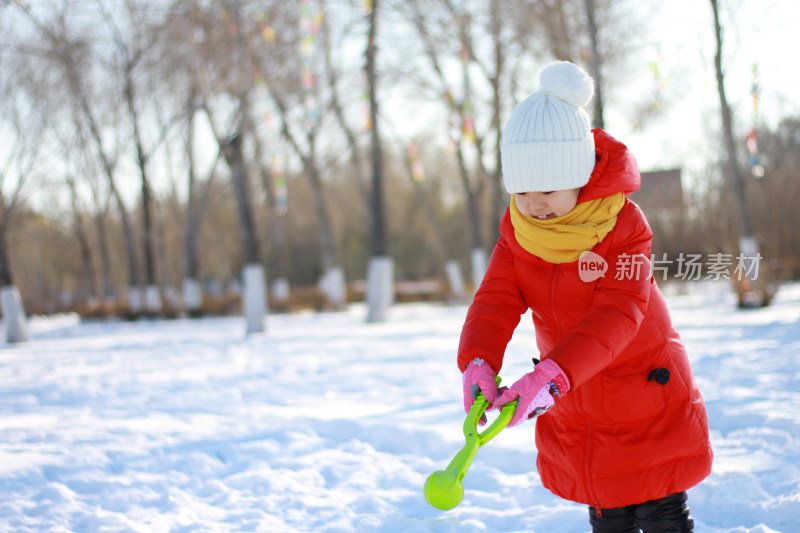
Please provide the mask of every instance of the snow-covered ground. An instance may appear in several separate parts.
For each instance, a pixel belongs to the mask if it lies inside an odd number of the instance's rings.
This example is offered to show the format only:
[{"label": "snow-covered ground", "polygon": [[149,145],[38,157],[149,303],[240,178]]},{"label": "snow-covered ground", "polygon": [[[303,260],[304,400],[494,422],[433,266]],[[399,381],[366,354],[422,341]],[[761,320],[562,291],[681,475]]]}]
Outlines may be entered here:
[{"label": "snow-covered ground", "polygon": [[[33,320],[31,342],[0,349],[0,531],[151,532],[588,532],[587,508],[558,499],[541,486],[535,470],[534,423],[505,430],[481,450],[465,479],[465,499],[456,509],[443,513],[426,504],[421,489],[428,474],[444,467],[463,444],[460,376],[453,364],[465,308],[426,304],[395,305],[386,323],[365,324],[365,307],[353,304],[345,313],[270,315],[265,335],[245,337],[242,318],[101,323],[80,323],[72,316]],[[674,320],[688,346],[696,376],[707,402],[716,457],[712,476],[689,493],[698,533],[800,532],[800,284],[785,286],[772,307],[738,312],[724,285],[695,285],[688,294],[667,296]],[[510,347],[503,373],[507,383],[527,371],[536,351],[529,318],[524,319]]]}]

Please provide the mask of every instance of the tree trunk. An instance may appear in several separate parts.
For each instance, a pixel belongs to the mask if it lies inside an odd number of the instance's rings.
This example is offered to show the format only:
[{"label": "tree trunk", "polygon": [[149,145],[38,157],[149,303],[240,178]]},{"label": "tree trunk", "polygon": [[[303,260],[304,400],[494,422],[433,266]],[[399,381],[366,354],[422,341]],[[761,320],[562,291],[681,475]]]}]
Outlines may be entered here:
[{"label": "tree trunk", "polygon": [[346,291],[344,285],[344,278],[331,225],[331,219],[323,191],[323,187],[316,161],[316,129],[312,128],[307,134],[308,153],[301,148],[289,127],[286,107],[284,102],[277,94],[273,93],[273,98],[279,111],[282,123],[281,131],[283,136],[291,146],[303,163],[304,172],[309,181],[313,200],[320,222],[321,255],[322,261],[322,275],[319,281],[319,286],[331,305],[338,309],[343,307],[346,303]]},{"label": "tree trunk", "polygon": [[[221,143],[222,153],[231,169],[234,194],[236,200],[239,225],[244,255],[243,282],[243,310],[245,317],[247,334],[258,333],[264,331],[264,317],[267,311],[266,300],[265,274],[263,266],[260,261],[260,247],[256,232],[254,218],[250,202],[251,197],[249,179],[243,155],[241,132],[247,131],[245,124],[240,124],[240,132],[233,135]],[[242,98],[242,123],[246,123],[246,104]]]},{"label": "tree trunk", "polygon": [[309,135],[310,155],[304,159],[305,171],[311,184],[312,196],[317,213],[319,217],[323,275],[320,281],[320,287],[332,306],[338,310],[345,306],[346,291],[344,289],[344,280],[343,273],[336,250],[336,246],[330,216],[323,192],[323,188],[315,158],[315,139],[313,135]]},{"label": "tree trunk", "polygon": [[387,256],[387,249],[383,194],[383,161],[382,146],[378,121],[377,79],[376,68],[376,61],[377,49],[376,44],[378,0],[373,0],[369,16],[369,34],[366,55],[367,60],[366,71],[368,83],[371,132],[371,153],[372,181],[371,210],[372,214],[371,235],[371,250],[373,256]]},{"label": "tree trunk", "polygon": [[499,225],[503,214],[508,206],[509,198],[505,191],[502,179],[501,149],[502,141],[502,127],[501,118],[502,106],[500,81],[504,68],[504,62],[505,52],[503,48],[500,35],[501,25],[500,9],[498,0],[492,0],[491,11],[491,31],[494,44],[494,60],[495,68],[494,75],[489,80],[492,90],[492,112],[491,127],[494,132],[494,152],[495,164],[494,171],[490,177],[494,199],[491,212],[489,234],[493,237],[490,242],[496,241],[499,236]]},{"label": "tree trunk", "polygon": [[731,111],[726,98],[722,65],[722,31],[719,19],[717,0],[710,0],[713,11],[716,43],[715,66],[717,86],[721,110],[723,133],[725,147],[728,179],[731,183],[735,199],[737,216],[740,228],[739,251],[745,267],[745,277],[734,281],[739,298],[739,307],[764,306],[769,304],[775,291],[766,286],[764,272],[759,279],[751,274],[753,263],[760,260],[759,245],[757,240],[752,216],[747,196],[745,180],[737,158],[736,144],[734,138]]},{"label": "tree trunk", "polygon": [[0,221],[0,310],[2,310],[3,320],[6,332],[6,339],[8,343],[14,343],[27,341],[28,337],[26,317],[23,303],[20,297],[18,289],[13,283],[7,251],[7,221]]},{"label": "tree trunk", "polygon": [[0,221],[0,287],[3,287],[13,285],[13,281],[10,267],[10,263],[7,251],[6,237],[7,231],[7,223],[4,221]]},{"label": "tree trunk", "polygon": [[364,201],[364,205],[369,205],[369,190],[362,166],[363,157],[356,136],[345,119],[345,113],[339,99],[337,90],[338,74],[333,66],[330,52],[331,48],[328,32],[327,17],[323,17],[321,34],[324,41],[322,47],[324,54],[324,62],[328,77],[331,94],[331,108],[337,121],[345,136],[350,153],[350,159],[355,183]]},{"label": "tree trunk", "polygon": [[389,308],[394,301],[393,278],[393,262],[388,256],[383,197],[383,160],[378,118],[376,55],[377,15],[379,0],[373,0],[369,16],[369,30],[366,54],[366,70],[369,92],[371,131],[372,194],[370,203],[371,241],[371,250],[372,254],[368,270],[367,303],[368,309],[367,322],[381,322],[386,320]]},{"label": "tree trunk", "polygon": [[459,170],[467,201],[467,215],[469,223],[470,233],[472,248],[471,255],[472,277],[474,288],[477,289],[485,274],[486,264],[485,252],[482,242],[480,216],[479,196],[473,189],[464,157],[463,150],[459,141],[456,152],[459,166]]},{"label": "tree trunk", "polygon": [[138,293],[140,280],[138,263],[132,226],[129,219],[128,211],[116,186],[113,167],[103,151],[101,138],[92,120],[90,120],[93,135],[111,191],[118,207],[126,254],[128,277],[129,305],[131,313],[137,313],[141,311],[141,301]]},{"label": "tree trunk", "polygon": [[196,169],[194,155],[194,128],[195,106],[195,92],[191,91],[187,107],[187,120],[185,144],[185,149],[187,160],[187,190],[186,213],[184,240],[183,275],[182,290],[184,308],[188,316],[195,317],[201,315],[202,299],[202,292],[199,280],[199,256],[200,218],[198,211],[196,192]]},{"label": "tree trunk", "polygon": [[6,339],[8,343],[26,342],[29,338],[27,328],[27,321],[23,303],[20,296],[18,288],[14,285],[5,285],[0,288],[0,308],[2,309],[3,319],[6,331]]},{"label": "tree trunk", "polygon": [[[104,150],[100,129],[91,111],[91,107],[81,85],[79,75],[69,52],[65,52],[61,57],[70,90],[88,124],[92,139],[94,143],[110,188],[118,205],[124,240],[128,270],[129,300],[130,311],[134,314],[140,312],[140,298],[138,293],[139,277],[139,271],[132,229],[126,207],[116,186],[114,174],[114,165]],[[55,42],[56,49],[59,43]]]},{"label": "tree trunk", "polygon": [[736,145],[733,134],[732,118],[730,108],[727,101],[724,85],[724,76],[722,68],[722,32],[719,19],[717,0],[710,0],[713,10],[715,29],[715,35],[717,46],[714,60],[718,93],[720,103],[724,141],[726,150],[726,161],[729,179],[732,184],[737,204],[737,213],[742,237],[754,237],[754,226],[746,194],[744,177],[738,162],[736,152]]},{"label": "tree trunk", "polygon": [[141,181],[141,196],[143,220],[143,246],[144,268],[144,283],[146,288],[145,307],[148,312],[157,313],[161,311],[161,299],[158,287],[154,250],[155,246],[154,230],[152,216],[152,197],[147,168],[148,158],[143,146],[139,125],[138,114],[135,107],[135,98],[132,71],[136,61],[129,61],[125,66],[125,98],[132,126],[132,131]]},{"label": "tree trunk", "polygon": [[97,282],[97,275],[93,264],[91,248],[87,237],[78,203],[78,198],[76,185],[74,177],[68,176],[66,180],[70,191],[71,206],[73,213],[75,235],[78,243],[80,256],[84,274],[87,293],[82,297],[90,299],[94,298],[98,295]]},{"label": "tree trunk", "polygon": [[98,244],[100,256],[103,288],[102,295],[104,301],[107,305],[111,305],[115,301],[116,297],[112,274],[112,269],[108,244],[107,233],[105,221],[105,212],[98,212],[94,217],[95,227],[97,232]]},{"label": "tree trunk", "polygon": [[268,210],[269,256],[274,260],[274,270],[272,274],[273,279],[271,287],[271,299],[270,304],[274,308],[275,304],[286,306],[290,296],[289,282],[287,277],[288,265],[288,257],[285,249],[286,241],[286,229],[278,201],[278,196],[271,171],[266,167],[263,161],[263,152],[261,142],[257,135],[254,135],[255,153],[255,159],[258,165],[263,187],[266,193],[266,201]]},{"label": "tree trunk", "polygon": [[237,167],[235,184],[244,236],[248,250],[243,275],[245,293],[243,301],[248,334],[264,331],[264,317],[267,313],[267,293],[265,268],[261,262],[259,244],[250,202],[250,181],[244,161],[241,135],[255,136],[255,131],[251,126],[249,113],[250,109],[249,95],[254,86],[253,63],[243,25],[240,0],[234,0],[234,19],[236,27],[236,51],[233,62],[238,72],[238,81],[234,83],[232,92],[239,95],[239,112],[240,120],[238,133],[232,146],[235,162]]},{"label": "tree trunk", "polygon": [[459,302],[463,301],[465,297],[463,278],[458,262],[452,259],[451,251],[447,238],[442,230],[441,224],[422,185],[414,178],[413,162],[409,156],[406,160],[408,174],[414,188],[417,201],[429,223],[437,244],[435,251],[441,267],[446,274],[451,291],[451,296],[454,301]]},{"label": "tree trunk", "polygon": [[114,174],[113,166],[102,151],[102,146],[98,131],[94,131],[95,140],[111,190],[119,211],[120,221],[122,228],[124,245],[125,245],[128,275],[129,303],[130,311],[134,313],[141,311],[141,302],[138,297],[139,283],[140,285],[139,269],[133,234],[133,230],[129,218],[128,211],[116,186]]},{"label": "tree trunk", "polygon": [[174,317],[177,312],[180,308],[180,294],[177,292],[174,281],[172,278],[169,263],[169,252],[167,242],[167,232],[165,221],[164,212],[156,206],[155,215],[155,229],[157,257],[157,264],[159,273],[158,278],[160,281],[156,287],[161,303],[160,311],[167,316]]},{"label": "tree trunk", "polygon": [[246,322],[246,333],[248,334],[264,332],[264,318],[267,313],[265,277],[264,267],[259,263],[249,263],[244,266],[243,273],[243,282],[244,286],[243,301],[243,310]]},{"label": "tree trunk", "polygon": [[[459,27],[459,37],[462,53],[469,56],[462,56],[462,66],[463,100],[458,104],[450,103],[452,111],[458,113],[461,124],[459,137],[453,139],[456,145],[456,153],[460,175],[464,189],[467,207],[467,215],[472,246],[471,261],[473,284],[477,287],[483,277],[486,266],[485,253],[483,249],[481,229],[480,202],[485,182],[490,179],[483,163],[482,138],[475,133],[476,159],[480,178],[474,187],[466,164],[463,145],[466,138],[464,125],[468,117],[466,108],[469,103],[470,96],[469,63],[474,60],[469,33],[469,16],[456,11],[448,4],[455,22]],[[414,22],[424,41],[427,54],[440,81],[447,94],[452,94],[448,87],[448,81],[438,61],[438,50],[424,23],[424,14],[418,12]],[[499,210],[499,180],[493,184],[494,192],[494,207]],[[499,127],[499,106],[495,111],[495,118]],[[499,77],[495,82],[499,89]],[[499,233],[499,227],[492,232]],[[486,69],[480,65],[485,74]],[[490,84],[494,82],[490,79]]]},{"label": "tree trunk", "polygon": [[194,92],[190,98],[188,109],[186,138],[185,143],[188,164],[187,177],[187,199],[184,244],[183,282],[182,286],[184,309],[190,317],[196,317],[202,315],[202,290],[200,282],[200,269],[199,246],[202,223],[216,170],[222,154],[220,149],[204,182],[205,186],[200,189],[197,177],[197,170],[194,157],[194,130],[195,96]]},{"label": "tree trunk", "polygon": [[323,186],[320,177],[319,170],[315,161],[316,143],[315,139],[309,136],[308,141],[311,148],[310,153],[304,160],[305,171],[311,185],[312,198],[320,220],[320,230],[322,250],[322,262],[323,270],[327,270],[339,264],[337,256],[335,242],[331,225],[331,219],[323,192]]},{"label": "tree trunk", "polygon": [[547,33],[547,42],[554,57],[558,60],[568,61],[572,62],[572,54],[571,45],[573,41],[573,37],[570,32],[567,22],[568,18],[564,11],[564,2],[561,0],[548,0],[544,2],[544,15],[546,19],[545,25]]},{"label": "tree trunk", "polygon": [[603,106],[604,106],[602,88],[603,86],[601,74],[601,59],[598,42],[598,29],[595,16],[595,0],[585,0],[585,7],[590,40],[591,52],[591,61],[590,70],[594,80],[595,90],[593,108],[593,127],[604,129]]},{"label": "tree trunk", "polygon": [[260,248],[256,233],[255,224],[250,201],[251,195],[249,182],[242,149],[242,141],[240,133],[236,133],[221,142],[221,148],[223,155],[231,170],[235,201],[236,201],[240,235],[243,247],[244,261],[247,265],[260,263]]},{"label": "tree trunk", "polygon": [[140,290],[140,282],[139,269],[136,252],[132,226],[129,219],[128,213],[120,194],[113,182],[113,172],[107,175],[108,179],[112,182],[113,193],[118,206],[123,234],[123,238],[126,251],[126,256],[128,267],[128,279],[129,309],[134,315],[142,311],[142,302]]}]

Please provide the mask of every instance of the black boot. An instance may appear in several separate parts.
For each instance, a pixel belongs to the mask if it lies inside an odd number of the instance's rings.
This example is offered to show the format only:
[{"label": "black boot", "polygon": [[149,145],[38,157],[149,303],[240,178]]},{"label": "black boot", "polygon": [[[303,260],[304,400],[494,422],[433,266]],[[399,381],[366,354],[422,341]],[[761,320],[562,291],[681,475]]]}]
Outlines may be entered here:
[{"label": "black boot", "polygon": [[593,533],[693,533],[693,520],[690,518],[686,492],[669,495],[664,498],[650,501],[640,504],[608,509],[598,509],[590,506],[590,521]]},{"label": "black boot", "polygon": [[606,509],[600,509],[593,507],[589,507],[590,519],[590,523],[592,527],[592,533],[640,533],[640,530],[634,521],[633,514],[633,506],[622,507]]},{"label": "black boot", "polygon": [[644,533],[693,533],[693,523],[687,503],[687,495],[684,491],[660,499],[647,502],[634,506],[634,519]]}]

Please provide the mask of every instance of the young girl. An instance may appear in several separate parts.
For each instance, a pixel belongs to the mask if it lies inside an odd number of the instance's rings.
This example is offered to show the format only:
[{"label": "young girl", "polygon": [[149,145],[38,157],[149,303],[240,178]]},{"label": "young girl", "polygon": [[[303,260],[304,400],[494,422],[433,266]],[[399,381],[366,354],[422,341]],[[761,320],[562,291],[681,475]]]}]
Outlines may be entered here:
[{"label": "young girl", "polygon": [[[502,157],[504,185],[513,198],[502,219],[499,238],[485,276],[468,311],[459,344],[458,365],[463,374],[465,410],[469,409],[479,389],[495,407],[519,399],[512,426],[543,414],[536,422],[537,465],[543,485],[562,498],[590,505],[590,521],[594,532],[693,532],[685,491],[710,474],[712,457],[705,406],[692,375],[685,349],[671,321],[665,302],[650,273],[651,231],[641,210],[624,195],[639,189],[640,177],[635,160],[624,145],[599,129],[591,130],[584,107],[593,96],[593,81],[578,65],[559,61],[541,71],[541,88],[516,107],[503,132]],[[541,362],[509,388],[496,389],[494,377],[502,366],[505,349],[521,317],[530,308]]]}]

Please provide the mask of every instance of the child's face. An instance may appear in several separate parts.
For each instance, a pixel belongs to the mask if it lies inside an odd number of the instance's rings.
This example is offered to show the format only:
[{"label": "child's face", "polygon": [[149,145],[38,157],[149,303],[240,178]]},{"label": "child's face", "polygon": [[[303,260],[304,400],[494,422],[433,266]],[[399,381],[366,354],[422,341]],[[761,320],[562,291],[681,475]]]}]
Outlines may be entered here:
[{"label": "child's face", "polygon": [[545,220],[565,215],[571,211],[577,204],[577,200],[580,192],[580,188],[546,192],[524,192],[515,194],[515,200],[517,208],[524,216]]}]

